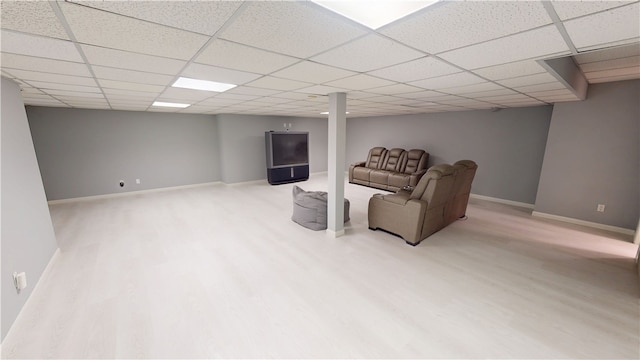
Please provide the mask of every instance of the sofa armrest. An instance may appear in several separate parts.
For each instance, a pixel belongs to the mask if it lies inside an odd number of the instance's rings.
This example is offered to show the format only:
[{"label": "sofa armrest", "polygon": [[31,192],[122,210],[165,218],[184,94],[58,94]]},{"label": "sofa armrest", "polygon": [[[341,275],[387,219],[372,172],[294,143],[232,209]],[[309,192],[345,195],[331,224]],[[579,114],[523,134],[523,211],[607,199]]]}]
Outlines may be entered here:
[{"label": "sofa armrest", "polygon": [[353,172],[355,167],[362,167],[367,163],[363,161],[355,163],[354,163],[350,165],[348,175],[350,184],[351,183],[353,183],[354,179]]},{"label": "sofa armrest", "polygon": [[399,193],[389,194],[374,194],[373,197],[396,204],[400,205],[404,205],[410,200],[409,195],[410,197],[410,192],[397,192]]},{"label": "sofa armrest", "polygon": [[409,182],[409,186],[414,187],[415,187],[422,177],[426,172],[428,170],[424,169],[410,174]]}]

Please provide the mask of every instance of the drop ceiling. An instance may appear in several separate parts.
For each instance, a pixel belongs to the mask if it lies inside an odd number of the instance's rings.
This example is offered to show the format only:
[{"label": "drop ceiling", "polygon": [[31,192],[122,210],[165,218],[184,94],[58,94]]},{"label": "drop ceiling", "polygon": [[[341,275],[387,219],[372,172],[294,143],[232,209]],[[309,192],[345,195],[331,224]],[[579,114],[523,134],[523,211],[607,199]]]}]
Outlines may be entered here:
[{"label": "drop ceiling", "polygon": [[[7,1],[1,1],[1,75],[18,81],[26,105],[121,110],[216,114],[248,114],[321,117],[328,108],[327,93],[347,92],[349,117],[354,117],[533,106],[579,100],[573,92],[538,63],[544,59],[572,56],[590,84],[640,78],[640,3],[636,1],[518,1],[466,2],[442,1],[374,31],[309,1]],[[171,84],[180,76],[238,84],[234,89],[221,93],[172,88]],[[193,104],[185,109],[152,108],[153,101]]]}]

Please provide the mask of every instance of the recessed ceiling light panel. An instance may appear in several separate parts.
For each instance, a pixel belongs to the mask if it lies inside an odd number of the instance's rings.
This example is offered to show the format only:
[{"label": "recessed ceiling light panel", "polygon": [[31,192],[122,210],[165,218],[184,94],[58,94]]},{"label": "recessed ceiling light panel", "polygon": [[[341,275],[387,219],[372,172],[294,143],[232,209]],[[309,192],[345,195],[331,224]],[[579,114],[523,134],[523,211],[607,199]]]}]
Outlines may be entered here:
[{"label": "recessed ceiling light panel", "polygon": [[165,107],[184,108],[189,107],[191,104],[176,103],[166,102],[155,101],[152,105],[152,106],[161,107]]},{"label": "recessed ceiling light panel", "polygon": [[223,92],[233,88],[237,86],[237,85],[216,82],[212,81],[195,79],[190,78],[181,77],[171,86],[176,87],[196,90],[200,90],[218,92]]},{"label": "recessed ceiling light panel", "polygon": [[415,12],[431,5],[440,0],[413,1],[385,0],[345,0],[339,1],[335,0],[331,1],[315,0],[310,0],[313,2],[332,11],[373,29],[377,29]]}]

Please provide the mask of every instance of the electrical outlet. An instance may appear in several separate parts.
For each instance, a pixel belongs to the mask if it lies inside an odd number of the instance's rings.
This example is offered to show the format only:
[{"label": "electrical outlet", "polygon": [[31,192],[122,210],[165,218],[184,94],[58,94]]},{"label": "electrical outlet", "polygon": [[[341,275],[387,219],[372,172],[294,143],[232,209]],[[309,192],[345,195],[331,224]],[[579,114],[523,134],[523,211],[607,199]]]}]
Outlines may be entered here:
[{"label": "electrical outlet", "polygon": [[27,282],[26,275],[25,271],[20,273],[14,272],[13,275],[14,283],[14,287],[15,285],[18,294],[19,294],[21,290],[27,287]]},{"label": "electrical outlet", "polygon": [[600,212],[604,212],[605,210],[605,205],[603,204],[598,204],[597,207],[597,211]]},{"label": "electrical outlet", "polygon": [[140,182],[141,184],[140,179],[136,179],[136,184],[140,184]]}]

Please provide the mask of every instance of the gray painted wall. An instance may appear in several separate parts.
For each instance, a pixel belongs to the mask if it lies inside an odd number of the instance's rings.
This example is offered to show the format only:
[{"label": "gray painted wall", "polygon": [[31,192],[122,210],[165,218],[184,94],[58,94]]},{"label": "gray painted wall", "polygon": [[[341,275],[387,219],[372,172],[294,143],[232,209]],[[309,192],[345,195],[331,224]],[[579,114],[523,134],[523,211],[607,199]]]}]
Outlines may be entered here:
[{"label": "gray painted wall", "polygon": [[[54,232],[32,141],[23,102],[18,85],[2,76],[1,81],[1,138],[0,142],[1,164],[1,238],[0,242],[1,252],[1,335],[3,340],[36,285],[57,247]],[[12,276],[13,272],[26,272],[28,286],[18,294],[15,289]]]},{"label": "gray painted wall", "polygon": [[472,192],[476,194],[524,203],[533,204],[535,200],[552,110],[551,106],[505,109],[495,112],[488,110],[364,118],[347,119],[347,164],[365,160],[370,148],[376,146],[425,149],[430,155],[429,166],[441,163],[451,163],[463,159],[470,159],[478,162],[478,169],[473,185]]},{"label": "gray painted wall", "polygon": [[309,148],[310,172],[319,172],[327,170],[327,160],[328,126],[327,119],[319,118],[309,118],[266,116],[240,115],[217,115],[218,120],[220,152],[220,169],[223,182],[230,183],[266,179],[266,161],[264,132],[272,130],[277,131],[284,130],[283,123],[292,124],[291,130],[298,131],[309,131]]},{"label": "gray painted wall", "polygon": [[[27,113],[48,199],[54,200],[211,182],[220,180],[218,146],[217,123],[214,116],[183,114],[35,107],[27,107]],[[125,188],[119,186],[119,180],[125,180]],[[140,185],[134,182],[140,178]]]},{"label": "gray painted wall", "polygon": [[[587,100],[580,102],[558,103],[554,107],[535,209],[540,212],[630,229],[635,229],[638,223],[640,198],[640,106],[639,102],[640,80],[590,85]],[[597,204],[606,204],[605,212],[601,213],[596,211]]]}]

